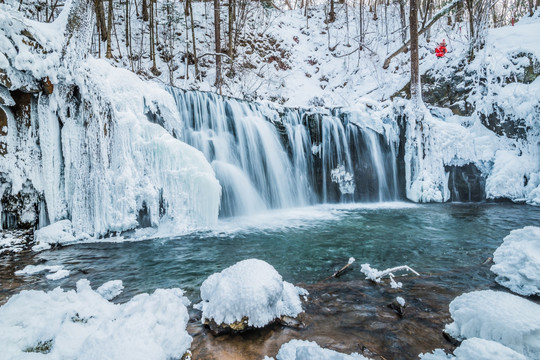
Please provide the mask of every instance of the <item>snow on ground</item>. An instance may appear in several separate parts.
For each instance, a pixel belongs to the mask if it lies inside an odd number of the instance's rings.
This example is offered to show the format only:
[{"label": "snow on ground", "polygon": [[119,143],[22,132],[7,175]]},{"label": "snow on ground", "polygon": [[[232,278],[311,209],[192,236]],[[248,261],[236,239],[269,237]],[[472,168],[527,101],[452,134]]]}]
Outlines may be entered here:
[{"label": "snow on ground", "polygon": [[509,235],[505,237],[501,246],[495,251],[493,260],[495,264],[490,268],[497,276],[496,281],[500,284],[521,295],[527,295],[540,294],[540,227],[529,226],[524,228],[512,231]]},{"label": "snow on ground", "polygon": [[50,280],[58,280],[69,276],[70,272],[69,270],[64,269],[62,265],[27,265],[24,269],[16,271],[14,275],[20,276],[37,274],[46,271],[50,273],[45,277]]},{"label": "snow on ground", "polygon": [[[282,345],[276,357],[276,360],[367,360],[369,359],[357,353],[352,353],[349,355],[341,353],[328,349],[320,347],[317,343],[312,341],[298,340],[294,339]],[[274,358],[265,357],[265,360],[269,360]]]},{"label": "snow on ground", "polygon": [[213,320],[217,325],[224,324],[231,324],[242,321],[246,317],[248,326],[262,327],[282,316],[296,317],[299,313],[303,312],[300,296],[308,292],[282,280],[281,275],[269,264],[259,259],[247,259],[239,262],[219,273],[213,274],[204,281],[201,287],[201,294],[202,302],[196,305],[202,312],[202,321]]},{"label": "snow on ground", "polygon": [[[67,291],[57,288],[49,292],[37,291],[24,291],[10,298],[7,303],[0,308],[0,346],[3,357],[12,359],[19,358],[84,359],[160,359],[181,358],[190,347],[192,339],[187,333],[188,312],[186,307],[189,303],[180,289],[158,289],[152,294],[139,294],[124,304],[115,304],[107,300],[91,288],[89,282],[84,279],[77,282],[77,289]],[[109,288],[117,287],[107,285],[102,285]]]},{"label": "snow on ground", "polygon": [[445,327],[446,333],[459,340],[469,339],[476,337],[497,342],[531,359],[540,359],[540,306],[528,300],[512,294],[488,290],[483,290],[463,294],[452,301],[450,305],[450,312],[454,322]]},{"label": "snow on ground", "polygon": [[527,360],[527,357],[507,347],[496,342],[479,338],[471,338],[463,341],[458,348],[455,349],[453,355],[447,354],[442,349],[435,349],[432,353],[420,354],[420,360],[492,360],[496,359],[515,360]]}]

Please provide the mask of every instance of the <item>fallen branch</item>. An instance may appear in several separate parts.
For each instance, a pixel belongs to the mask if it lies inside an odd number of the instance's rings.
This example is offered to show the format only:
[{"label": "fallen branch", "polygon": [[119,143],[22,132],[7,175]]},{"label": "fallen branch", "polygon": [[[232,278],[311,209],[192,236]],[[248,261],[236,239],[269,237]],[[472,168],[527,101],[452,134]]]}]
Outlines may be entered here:
[{"label": "fallen branch", "polygon": [[371,268],[369,264],[362,264],[361,268],[361,272],[365,274],[366,278],[374,282],[379,283],[384,276],[388,276],[390,279],[390,284],[392,288],[401,288],[402,284],[398,282],[395,282],[394,277],[395,277],[394,272],[401,271],[408,271],[413,273],[417,275],[421,275],[413,269],[406,265],[396,267],[387,269],[382,271],[376,270],[378,269]]},{"label": "fallen branch", "polygon": [[[424,33],[437,21],[464,0],[453,0],[455,1],[444,7],[436,14],[432,18],[429,23],[418,32],[418,37]],[[410,38],[406,43],[393,53],[385,60],[383,65],[383,69],[387,69],[390,65],[390,61],[396,56],[407,49],[410,44]]]},{"label": "fallen branch", "polygon": [[330,276],[321,281],[323,282],[326,281],[332,278],[336,278],[342,275],[355,261],[355,260],[352,256],[350,259],[349,257],[348,263],[340,269]]}]

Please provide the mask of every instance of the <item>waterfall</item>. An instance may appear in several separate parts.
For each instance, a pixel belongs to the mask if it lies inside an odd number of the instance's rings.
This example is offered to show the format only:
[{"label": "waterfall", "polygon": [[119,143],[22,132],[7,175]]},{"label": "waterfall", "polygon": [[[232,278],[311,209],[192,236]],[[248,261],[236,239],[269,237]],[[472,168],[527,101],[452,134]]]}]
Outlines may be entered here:
[{"label": "waterfall", "polygon": [[397,132],[391,134],[381,121],[369,120],[377,125],[365,125],[364,115],[339,109],[322,113],[299,109],[283,108],[276,105],[246,102],[209,93],[168,88],[175,100],[183,121],[181,124],[164,124],[185,142],[201,151],[211,164],[222,187],[221,217],[256,213],[270,209],[305,206],[320,203],[363,201],[388,201],[398,199],[398,180],[396,160],[398,139]]}]

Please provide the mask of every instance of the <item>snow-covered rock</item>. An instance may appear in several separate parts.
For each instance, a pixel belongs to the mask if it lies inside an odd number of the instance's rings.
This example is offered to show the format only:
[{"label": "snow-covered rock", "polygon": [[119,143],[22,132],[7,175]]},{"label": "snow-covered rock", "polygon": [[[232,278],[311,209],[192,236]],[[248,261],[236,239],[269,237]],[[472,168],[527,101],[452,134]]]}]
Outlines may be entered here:
[{"label": "snow-covered rock", "polygon": [[420,354],[420,360],[492,360],[496,359],[515,360],[526,360],[527,358],[523,355],[509,348],[494,341],[477,338],[471,338],[463,341],[458,348],[455,349],[453,355],[447,354],[441,349],[436,349],[432,353]]},{"label": "snow-covered rock", "polygon": [[[328,349],[320,347],[317,343],[312,341],[298,340],[294,339],[282,345],[276,357],[277,360],[367,360],[369,359],[357,353],[352,353],[349,355],[341,353]],[[266,359],[271,359],[267,357]]]},{"label": "snow-covered rock", "polygon": [[491,271],[498,275],[496,281],[516,293],[523,295],[527,295],[540,294],[540,227],[528,226],[524,228],[512,231],[509,235],[505,237],[502,245],[495,251],[493,259],[495,264],[491,267]]},{"label": "snow-covered rock", "polygon": [[77,284],[77,290],[64,291],[59,287],[49,292],[37,291],[23,291],[9,299],[0,309],[0,346],[3,358],[37,358],[41,356],[54,359],[161,359],[180,358],[189,349],[192,339],[185,330],[189,319],[186,306],[189,302],[180,289],[158,289],[152,294],[137,295],[125,304],[113,304],[91,289],[88,280],[79,280]]},{"label": "snow-covered rock", "polygon": [[47,249],[51,247],[51,245],[63,244],[67,244],[75,242],[77,240],[72,224],[70,220],[62,220],[57,222],[43,228],[35,231],[34,236],[36,244],[33,249],[37,251]]},{"label": "snow-covered rock", "polygon": [[454,322],[445,327],[445,331],[453,337],[459,340],[476,337],[497,342],[518,352],[532,359],[540,359],[540,306],[530,301],[515,295],[503,292],[489,290],[466,293],[453,300],[450,305],[450,312]]},{"label": "snow-covered rock", "polygon": [[281,275],[269,264],[259,259],[249,259],[241,261],[219,273],[213,274],[204,281],[201,287],[201,294],[202,302],[196,306],[202,311],[202,321],[213,321],[218,325],[223,324],[230,325],[236,323],[244,323],[251,327],[263,327],[269,323],[283,316],[295,317],[303,311],[300,296],[306,295],[307,291],[282,280]]}]

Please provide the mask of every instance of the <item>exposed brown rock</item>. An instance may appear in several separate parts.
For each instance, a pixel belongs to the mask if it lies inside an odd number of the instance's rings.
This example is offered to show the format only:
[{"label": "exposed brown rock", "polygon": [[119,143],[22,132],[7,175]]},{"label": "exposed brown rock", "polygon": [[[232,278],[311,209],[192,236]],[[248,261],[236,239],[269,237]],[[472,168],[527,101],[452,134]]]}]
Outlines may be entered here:
[{"label": "exposed brown rock", "polygon": [[49,77],[46,77],[42,82],[42,87],[45,94],[49,95],[53,93],[54,87],[54,86],[50,80]]}]

